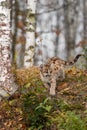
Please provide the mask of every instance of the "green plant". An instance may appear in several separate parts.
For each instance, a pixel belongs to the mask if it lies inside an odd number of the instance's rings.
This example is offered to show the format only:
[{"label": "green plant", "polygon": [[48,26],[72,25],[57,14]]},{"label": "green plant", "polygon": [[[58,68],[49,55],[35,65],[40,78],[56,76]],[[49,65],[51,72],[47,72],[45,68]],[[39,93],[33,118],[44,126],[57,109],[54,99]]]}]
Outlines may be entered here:
[{"label": "green plant", "polygon": [[[37,85],[37,87],[34,87],[29,85],[29,87],[25,87],[24,89],[26,90],[23,94],[22,98],[23,106],[22,105],[23,117],[25,122],[27,126],[28,128],[29,126],[29,130],[62,130],[86,130],[87,128],[86,122],[86,118],[82,117],[82,113],[80,118],[80,111],[77,115],[73,110],[73,107],[66,101],[62,99],[55,97],[50,97],[49,98],[45,88],[41,87],[42,86]],[[76,105],[75,108],[76,112],[77,110],[79,111],[79,109],[76,108]],[[23,89],[22,91],[24,91]]]},{"label": "green plant", "polygon": [[29,88],[31,89],[27,91],[29,92],[23,96],[23,108],[22,106],[24,121],[25,119],[26,124],[29,126],[30,130],[34,130],[36,129],[41,130],[49,126],[50,125],[50,121],[49,118],[52,107],[49,103],[48,103],[50,99],[46,97],[48,96],[45,95],[47,95],[45,91],[42,91],[44,90],[40,87],[36,88]]},{"label": "green plant", "polygon": [[80,116],[75,114],[75,112],[68,111],[65,113],[61,113],[59,117],[58,116],[59,121],[58,126],[58,130],[86,130],[86,122],[85,124],[84,120],[81,119]]},{"label": "green plant", "polygon": [[59,109],[65,111],[70,109],[70,108],[69,104],[65,101],[61,99],[58,101],[58,105]]}]

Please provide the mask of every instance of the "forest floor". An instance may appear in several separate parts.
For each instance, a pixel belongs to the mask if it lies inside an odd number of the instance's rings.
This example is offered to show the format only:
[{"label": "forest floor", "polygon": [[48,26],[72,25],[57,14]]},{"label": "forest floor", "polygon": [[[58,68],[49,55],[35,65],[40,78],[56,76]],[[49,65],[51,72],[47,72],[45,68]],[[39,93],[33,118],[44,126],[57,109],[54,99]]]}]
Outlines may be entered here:
[{"label": "forest floor", "polygon": [[[56,98],[58,98],[64,101],[66,105],[68,104],[70,108],[68,108],[72,111],[75,111],[81,115],[81,117],[85,117],[87,120],[87,71],[83,71],[73,68],[66,71],[67,75],[66,78],[63,82],[59,82],[56,91],[57,95]],[[0,103],[0,130],[32,130],[28,128],[23,118],[22,106],[21,101],[22,100],[21,96],[21,92],[19,91],[16,92],[16,93],[7,100],[2,100]],[[25,82],[29,83],[32,82],[33,82],[33,86],[36,81],[34,80],[38,77],[39,79],[38,73],[40,72],[35,68],[27,70],[26,71],[21,69],[16,71],[16,76],[18,84],[20,84],[20,86],[22,86],[26,84]],[[57,129],[53,129],[53,130],[57,130]],[[58,129],[58,130],[62,130],[60,129]],[[31,80],[33,79],[34,81]],[[66,130],[68,129],[63,129]],[[30,80],[29,78],[30,76]],[[86,127],[87,129],[87,126]]]}]

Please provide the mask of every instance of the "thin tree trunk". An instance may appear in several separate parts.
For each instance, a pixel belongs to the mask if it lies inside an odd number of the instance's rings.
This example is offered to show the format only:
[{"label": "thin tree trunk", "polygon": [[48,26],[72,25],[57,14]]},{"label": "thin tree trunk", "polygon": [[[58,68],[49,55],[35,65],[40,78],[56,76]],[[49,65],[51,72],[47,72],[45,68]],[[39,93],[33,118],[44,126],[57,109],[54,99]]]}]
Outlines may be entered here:
[{"label": "thin tree trunk", "polygon": [[25,13],[25,9],[26,1],[25,0],[23,1],[19,2],[21,1],[17,1],[17,3],[18,7],[16,11],[17,13],[16,30],[15,35],[16,33],[15,37],[16,41],[16,50],[15,48],[16,59],[15,57],[17,68],[20,68],[24,66],[24,59],[25,45],[26,40],[25,35],[25,16],[26,18]]},{"label": "thin tree trunk", "polygon": [[84,21],[83,25],[84,23],[84,28],[83,32],[84,34],[83,39],[86,40],[87,40],[87,0],[83,0],[83,23]]},{"label": "thin tree trunk", "polygon": [[15,52],[16,44],[17,30],[17,23],[18,19],[17,16],[18,4],[17,0],[13,0],[12,3],[12,12],[11,10],[12,14],[12,20],[11,18],[12,22],[12,33],[13,37],[12,46],[12,63],[15,67],[16,68],[17,67],[16,60],[16,50]]},{"label": "thin tree trunk", "polygon": [[26,15],[27,13],[26,22],[26,42],[25,51],[24,62],[24,66],[27,67],[32,66],[34,62],[34,58],[35,48],[35,19],[36,5],[36,1],[34,0],[27,0],[27,6]]},{"label": "thin tree trunk", "polygon": [[[55,43],[56,41],[55,50],[55,55],[57,58],[58,54],[58,50],[59,40],[59,35],[56,35]],[[60,29],[59,26],[59,16],[60,18],[58,11],[57,14],[57,24],[56,29],[59,30]]]}]

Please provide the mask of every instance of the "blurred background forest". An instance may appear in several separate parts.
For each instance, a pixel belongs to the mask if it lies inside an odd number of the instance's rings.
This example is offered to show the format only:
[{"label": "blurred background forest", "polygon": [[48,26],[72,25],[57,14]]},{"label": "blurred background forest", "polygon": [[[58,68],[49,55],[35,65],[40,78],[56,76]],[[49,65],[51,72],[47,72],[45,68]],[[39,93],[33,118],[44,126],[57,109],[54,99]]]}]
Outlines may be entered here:
[{"label": "blurred background forest", "polygon": [[[87,130],[87,0],[0,0],[0,130]],[[39,65],[46,63],[47,59],[54,56],[59,57],[67,61],[73,59],[78,53],[83,53],[82,60],[79,58],[75,65],[69,66],[63,63],[56,64],[56,61],[52,68],[51,64],[45,64],[47,69],[40,69]],[[50,87],[55,88],[56,95],[54,96],[49,93]],[[40,71],[42,70],[43,78],[45,80],[41,80]],[[45,87],[45,83],[48,85]],[[60,79],[64,79],[63,81]]]},{"label": "blurred background forest", "polygon": [[[86,53],[87,39],[87,0],[41,0],[37,0],[36,4],[35,23],[35,40],[34,59],[34,65],[40,65],[40,64],[45,62],[49,57],[57,56],[65,60],[70,60],[75,57],[78,53]],[[26,19],[26,4],[27,4],[26,0],[13,0],[11,1],[12,7],[11,16],[12,22],[11,20],[12,28],[12,36],[13,40],[12,49],[12,60],[15,64],[17,68],[20,68],[24,66],[25,44],[26,45]],[[29,49],[32,49],[32,45],[31,48]]]}]

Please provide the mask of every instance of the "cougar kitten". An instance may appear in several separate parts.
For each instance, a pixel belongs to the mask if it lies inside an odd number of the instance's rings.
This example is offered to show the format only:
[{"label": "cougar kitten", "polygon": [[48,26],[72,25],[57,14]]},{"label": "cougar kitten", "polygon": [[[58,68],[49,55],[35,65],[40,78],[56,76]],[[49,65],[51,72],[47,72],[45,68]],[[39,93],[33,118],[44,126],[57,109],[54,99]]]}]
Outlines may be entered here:
[{"label": "cougar kitten", "polygon": [[49,58],[47,62],[45,63],[47,64],[41,65],[40,66],[40,74],[41,78],[44,83],[44,84],[46,87],[50,87],[50,95],[55,95],[55,91],[56,87],[58,81],[61,80],[62,81],[65,77],[65,70],[67,66],[75,65],[73,64],[76,63],[80,56],[82,56],[82,54],[78,54],[74,59],[73,61],[69,62],[63,60],[57,57],[55,57]]}]

